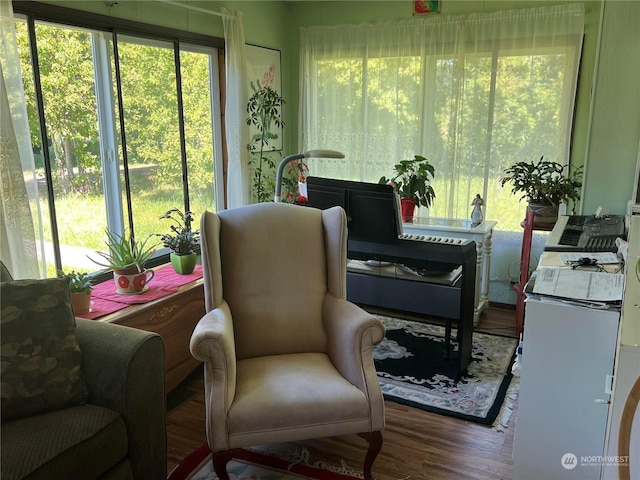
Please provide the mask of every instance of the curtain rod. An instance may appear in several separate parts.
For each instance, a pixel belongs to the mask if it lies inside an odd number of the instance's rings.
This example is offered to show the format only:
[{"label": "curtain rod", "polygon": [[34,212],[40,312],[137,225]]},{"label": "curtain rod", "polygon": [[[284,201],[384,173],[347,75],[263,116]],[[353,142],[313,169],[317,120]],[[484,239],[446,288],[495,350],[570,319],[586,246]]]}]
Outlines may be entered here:
[{"label": "curtain rod", "polygon": [[219,16],[223,16],[222,12],[219,12],[198,7],[174,1],[168,0],[158,0],[164,3],[188,9],[197,11],[208,14]]}]

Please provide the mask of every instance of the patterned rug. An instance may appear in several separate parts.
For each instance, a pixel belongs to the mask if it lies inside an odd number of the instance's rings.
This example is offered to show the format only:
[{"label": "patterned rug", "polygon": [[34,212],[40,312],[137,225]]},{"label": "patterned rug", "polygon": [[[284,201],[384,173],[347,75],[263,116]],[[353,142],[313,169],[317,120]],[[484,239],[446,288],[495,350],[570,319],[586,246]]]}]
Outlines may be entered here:
[{"label": "patterned rug", "polygon": [[456,373],[455,361],[457,354],[456,329],[452,331],[451,353],[448,360],[444,356],[444,327],[378,315],[387,330],[384,340],[374,347],[374,360],[385,399],[422,409],[493,426],[500,430],[506,426],[511,414],[512,401],[517,397],[518,379],[510,373],[517,344],[517,339],[474,332],[472,358],[467,371],[457,383],[453,380]]},{"label": "patterned rug", "polygon": [[[308,449],[292,444],[279,444],[267,446],[253,447],[249,449],[241,449],[227,465],[227,471],[231,480],[299,480],[303,479],[334,480],[352,480],[362,478],[361,474],[354,471],[344,464],[338,466],[320,462],[311,464]],[[180,464],[170,472],[167,480],[217,480],[218,476],[214,473],[209,447],[205,443],[182,460]]]}]

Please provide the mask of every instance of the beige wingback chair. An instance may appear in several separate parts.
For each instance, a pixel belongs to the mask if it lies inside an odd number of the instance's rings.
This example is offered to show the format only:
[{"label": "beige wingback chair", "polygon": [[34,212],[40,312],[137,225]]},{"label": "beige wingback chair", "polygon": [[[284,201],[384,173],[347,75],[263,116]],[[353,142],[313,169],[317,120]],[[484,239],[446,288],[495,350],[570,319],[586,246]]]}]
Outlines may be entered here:
[{"label": "beige wingback chair", "polygon": [[190,344],[192,355],[205,363],[205,388],[208,443],[213,453],[215,472],[222,479],[228,479],[225,466],[236,448],[358,433],[370,443],[363,467],[365,479],[371,479],[371,466],[382,446],[382,431],[384,427],[384,404],[372,357],[372,346],[384,338],[384,329],[380,321],[346,299],[346,216],[339,206],[326,211],[280,203],[263,203],[216,213],[205,212],[200,220],[206,313],[195,328]]}]

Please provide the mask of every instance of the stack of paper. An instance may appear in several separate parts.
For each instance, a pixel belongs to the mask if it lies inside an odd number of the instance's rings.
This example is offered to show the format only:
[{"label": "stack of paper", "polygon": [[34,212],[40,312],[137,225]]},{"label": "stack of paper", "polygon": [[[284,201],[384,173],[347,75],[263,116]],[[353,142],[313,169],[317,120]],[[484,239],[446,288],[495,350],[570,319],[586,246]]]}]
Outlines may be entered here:
[{"label": "stack of paper", "polygon": [[622,300],[624,285],[624,274],[597,272],[549,267],[542,267],[537,270],[537,274],[532,293],[582,301],[603,302],[618,302]]}]

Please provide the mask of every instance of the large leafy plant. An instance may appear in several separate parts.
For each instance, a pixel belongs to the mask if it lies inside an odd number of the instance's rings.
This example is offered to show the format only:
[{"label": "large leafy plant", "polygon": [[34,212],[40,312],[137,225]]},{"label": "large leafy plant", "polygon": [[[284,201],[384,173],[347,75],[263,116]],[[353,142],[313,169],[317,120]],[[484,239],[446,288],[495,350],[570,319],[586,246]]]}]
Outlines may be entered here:
[{"label": "large leafy plant", "polygon": [[420,155],[415,155],[413,159],[407,160],[402,160],[394,166],[394,176],[389,179],[383,176],[378,183],[393,183],[397,191],[401,198],[409,198],[418,206],[422,206],[429,207],[435,197],[435,193],[431,183],[435,175],[435,169],[425,157]]},{"label": "large leafy plant", "polygon": [[564,174],[570,166],[564,166],[556,162],[545,161],[542,156],[539,161],[528,162],[520,161],[505,169],[501,182],[502,187],[509,182],[512,186],[511,194],[522,193],[520,200],[525,199],[530,203],[556,206],[563,202],[565,203],[569,200],[576,201],[580,200],[580,189],[582,185],[582,167],[578,167],[570,174]]},{"label": "large leafy plant", "polygon": [[250,152],[251,157],[249,162],[253,172],[253,194],[259,203],[271,199],[274,191],[275,181],[271,173],[275,171],[275,160],[269,153],[269,142],[277,139],[278,135],[271,129],[275,127],[284,127],[281,113],[281,109],[285,102],[279,94],[269,86],[258,87],[259,81],[254,85],[252,81],[251,86],[254,91],[248,102],[247,109],[248,116],[246,120],[247,125],[254,127],[258,132],[251,137],[246,149]]},{"label": "large leafy plant", "polygon": [[188,211],[184,213],[177,208],[173,208],[165,213],[160,219],[169,219],[174,223],[169,227],[172,233],[160,234],[159,235],[164,246],[171,249],[175,253],[179,255],[186,255],[192,253],[197,249],[199,242],[199,230],[192,230],[192,223],[194,216],[192,212]]},{"label": "large leafy plant", "polygon": [[99,261],[90,259],[99,265],[114,270],[125,270],[134,269],[138,272],[143,272],[146,262],[151,259],[156,250],[157,243],[151,241],[152,236],[147,237],[144,241],[140,242],[136,240],[132,235],[127,235],[127,230],[121,235],[111,231],[106,230],[107,239],[106,243],[107,247],[107,251],[103,252],[99,251],[95,252],[102,257],[105,261]]}]

